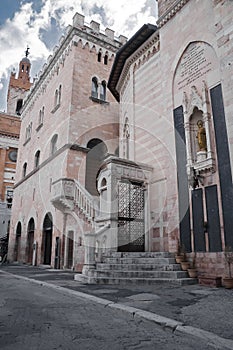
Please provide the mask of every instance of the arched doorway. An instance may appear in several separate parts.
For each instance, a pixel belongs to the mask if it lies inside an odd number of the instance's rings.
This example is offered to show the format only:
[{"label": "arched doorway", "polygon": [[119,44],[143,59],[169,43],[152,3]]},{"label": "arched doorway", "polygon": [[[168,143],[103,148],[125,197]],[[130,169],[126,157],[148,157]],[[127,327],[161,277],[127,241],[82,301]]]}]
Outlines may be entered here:
[{"label": "arched doorway", "polygon": [[18,222],[16,230],[16,235],[14,251],[14,261],[18,261],[18,258],[20,254],[21,239],[22,227],[21,222]]},{"label": "arched doorway", "polygon": [[74,241],[74,232],[71,230],[69,230],[66,239],[66,250],[65,254],[66,262],[65,266],[69,269],[71,269],[73,266],[73,259]]},{"label": "arched doorway", "polygon": [[31,218],[28,224],[27,235],[27,244],[26,249],[27,263],[32,264],[33,252],[34,235],[35,227],[34,219],[32,218]]},{"label": "arched doorway", "polygon": [[43,229],[42,248],[42,260],[43,264],[48,265],[52,264],[51,263],[52,242],[53,222],[51,213],[47,213],[44,219],[43,225]]},{"label": "arched doorway", "polygon": [[96,183],[96,178],[102,161],[107,153],[107,147],[105,143],[101,140],[96,138],[97,139],[93,139],[88,142],[87,147],[88,148],[90,149],[87,155],[86,160],[86,168],[85,185],[86,189],[93,195],[97,196],[98,194]]}]

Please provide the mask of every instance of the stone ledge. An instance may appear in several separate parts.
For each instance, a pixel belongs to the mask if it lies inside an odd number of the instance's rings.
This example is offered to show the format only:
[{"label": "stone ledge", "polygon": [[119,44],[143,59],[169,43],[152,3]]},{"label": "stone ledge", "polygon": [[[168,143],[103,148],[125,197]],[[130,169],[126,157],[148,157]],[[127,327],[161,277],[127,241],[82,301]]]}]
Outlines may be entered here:
[{"label": "stone ledge", "polygon": [[198,281],[200,285],[212,287],[217,287],[217,288],[222,286],[222,278],[220,277],[208,275],[203,275],[198,277]]}]

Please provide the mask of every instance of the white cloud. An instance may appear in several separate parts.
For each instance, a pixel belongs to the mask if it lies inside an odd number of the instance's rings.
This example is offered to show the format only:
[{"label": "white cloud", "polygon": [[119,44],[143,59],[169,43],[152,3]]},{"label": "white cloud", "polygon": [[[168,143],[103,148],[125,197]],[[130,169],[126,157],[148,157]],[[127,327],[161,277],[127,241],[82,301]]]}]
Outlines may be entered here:
[{"label": "white cloud", "polygon": [[[30,47],[30,59],[34,68],[32,72],[40,68],[42,62],[46,60],[50,53],[50,48],[56,44],[58,33],[61,33],[67,25],[72,24],[72,19],[76,11],[85,15],[85,20],[88,24],[92,19],[103,24],[100,28],[109,27],[116,31],[116,35],[122,34],[129,37],[133,34],[145,23],[156,23],[155,13],[156,2],[153,0],[107,0],[42,0],[42,6],[39,12],[34,12],[32,4],[35,0],[31,0],[31,3],[23,3],[12,19],[8,19],[3,26],[0,27],[0,44],[1,50],[4,54],[0,56],[0,79],[3,77],[7,78],[9,73],[9,69],[16,68],[23,55],[27,45]],[[0,109],[2,109],[1,105],[3,101],[0,101]]]}]

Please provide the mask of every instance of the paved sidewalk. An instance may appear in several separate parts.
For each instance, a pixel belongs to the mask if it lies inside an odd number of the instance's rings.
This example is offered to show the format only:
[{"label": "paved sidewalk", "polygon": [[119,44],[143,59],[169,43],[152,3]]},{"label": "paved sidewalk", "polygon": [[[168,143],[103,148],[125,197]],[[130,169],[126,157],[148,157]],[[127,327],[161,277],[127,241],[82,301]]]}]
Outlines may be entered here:
[{"label": "paved sidewalk", "polygon": [[50,268],[40,267],[35,267],[24,265],[15,265],[13,264],[0,266],[0,271],[5,272],[42,282],[47,284],[48,283],[57,288],[63,288],[68,289],[72,296],[78,293],[95,301],[122,311],[132,313],[133,317],[141,317],[147,320],[150,320],[164,327],[166,326],[177,332],[189,333],[200,338],[207,339],[216,344],[215,349],[233,349],[233,290],[227,290],[223,288],[209,288],[198,285],[180,286],[153,285],[149,286],[126,285],[122,286],[116,285],[89,285],[78,282],[73,279],[75,273],[63,270],[55,270]]}]

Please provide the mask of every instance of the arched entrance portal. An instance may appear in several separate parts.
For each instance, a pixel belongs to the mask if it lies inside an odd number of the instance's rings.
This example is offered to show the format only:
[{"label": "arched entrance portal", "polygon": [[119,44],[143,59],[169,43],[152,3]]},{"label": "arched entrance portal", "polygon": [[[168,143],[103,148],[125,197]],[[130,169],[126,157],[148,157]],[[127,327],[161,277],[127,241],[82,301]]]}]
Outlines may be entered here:
[{"label": "arched entrance portal", "polygon": [[27,244],[26,249],[27,263],[32,264],[33,252],[34,235],[35,225],[34,220],[35,219],[31,218],[28,224],[27,235]]},{"label": "arched entrance portal", "polygon": [[49,214],[46,214],[43,224],[43,230],[42,249],[42,260],[43,264],[48,265],[52,264],[51,263],[52,242],[53,222],[51,213],[47,213]]},{"label": "arched entrance portal", "polygon": [[16,235],[14,251],[14,261],[18,261],[18,260],[20,253],[21,239],[22,227],[21,222],[18,222],[16,230]]},{"label": "arched entrance portal", "polygon": [[86,169],[85,186],[88,191],[93,195],[97,196],[98,195],[96,183],[96,178],[102,161],[107,153],[107,147],[105,143],[101,140],[96,138],[97,139],[93,139],[88,142],[87,146],[90,150],[87,155],[86,160]]}]

